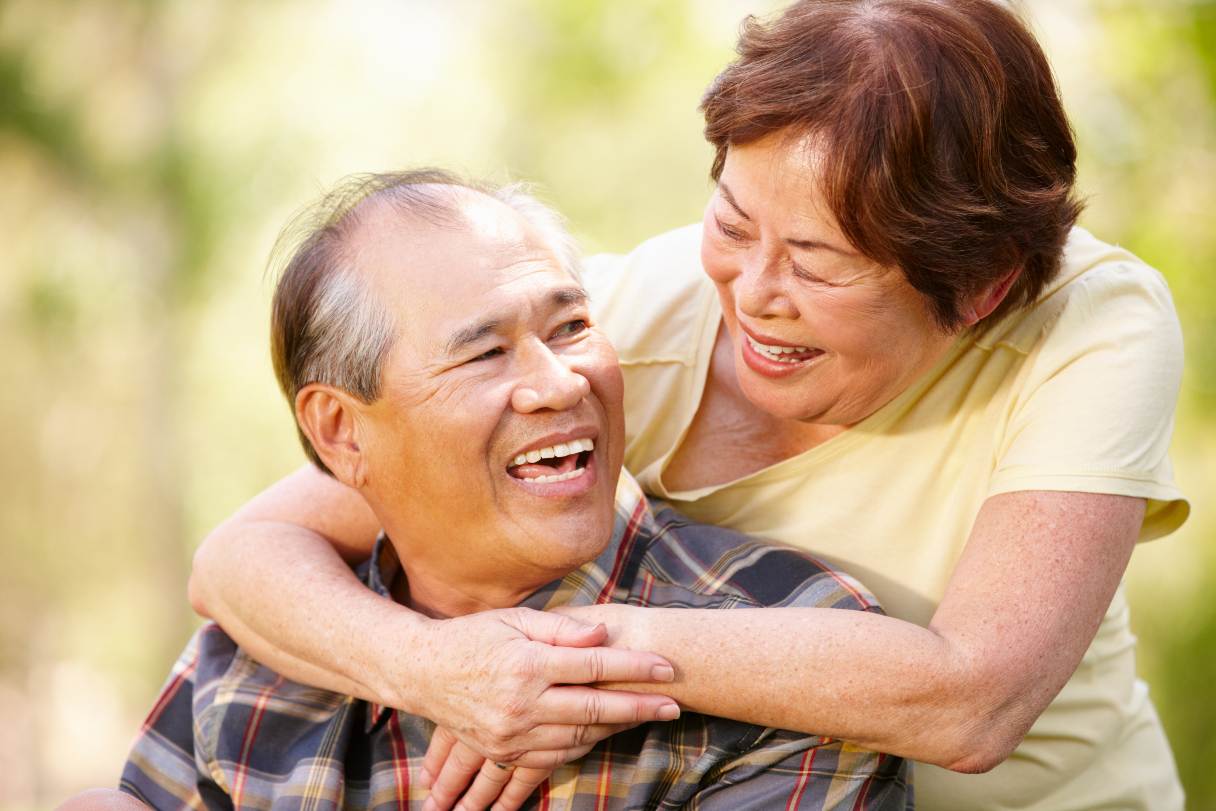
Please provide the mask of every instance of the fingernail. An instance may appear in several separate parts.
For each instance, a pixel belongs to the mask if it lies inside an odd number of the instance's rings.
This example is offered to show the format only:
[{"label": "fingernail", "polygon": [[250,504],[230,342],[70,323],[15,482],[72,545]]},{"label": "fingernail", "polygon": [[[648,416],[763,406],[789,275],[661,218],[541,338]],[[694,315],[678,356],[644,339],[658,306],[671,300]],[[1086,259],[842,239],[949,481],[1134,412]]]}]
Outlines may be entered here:
[{"label": "fingernail", "polygon": [[674,680],[675,676],[674,669],[669,665],[655,665],[652,669],[652,679],[656,681],[666,682]]},{"label": "fingernail", "polygon": [[436,811],[437,804],[432,797],[428,797],[424,803],[421,811]]},{"label": "fingernail", "polygon": [[674,703],[662,705],[658,712],[658,718],[661,720],[668,721],[677,719],[680,715],[680,709],[678,705]]},{"label": "fingernail", "polygon": [[430,788],[434,777],[430,774],[429,770],[424,767],[420,769],[418,781],[424,788]]}]

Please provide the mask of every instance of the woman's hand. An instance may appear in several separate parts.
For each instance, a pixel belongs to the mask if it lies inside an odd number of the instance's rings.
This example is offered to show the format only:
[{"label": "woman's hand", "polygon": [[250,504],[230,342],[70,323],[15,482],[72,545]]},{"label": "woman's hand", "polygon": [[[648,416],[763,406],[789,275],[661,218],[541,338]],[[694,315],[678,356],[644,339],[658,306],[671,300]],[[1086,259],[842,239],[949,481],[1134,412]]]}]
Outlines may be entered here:
[{"label": "woman's hand", "polygon": [[[492,806],[497,811],[512,811],[520,806],[557,767],[583,757],[601,740],[649,720],[668,720],[677,716],[679,707],[664,696],[651,696],[661,701],[657,715],[652,718],[635,717],[619,723],[589,723],[588,703],[568,705],[569,716],[549,725],[555,737],[545,737],[569,746],[528,751],[509,761],[486,758],[480,751],[459,740],[456,734],[441,726],[436,730],[425,758],[423,779],[432,792],[425,811],[445,811],[459,800],[459,811],[474,811]],[[631,619],[638,620],[627,605],[606,605],[558,609],[559,613],[525,612],[520,629],[534,641],[553,640],[552,644],[578,645],[600,645],[610,642],[619,646]],[[639,694],[581,688],[586,701],[607,708],[620,697],[641,698]],[[616,675],[626,671],[595,665],[594,670],[603,677],[594,681],[619,681]],[[661,660],[659,679],[647,678],[649,682],[668,680],[665,660]],[[614,660],[616,654],[633,651],[597,648]],[[597,709],[595,717],[602,719],[608,716]],[[584,654],[598,649],[584,648]]]},{"label": "woman's hand", "polygon": [[594,743],[624,728],[652,720],[671,720],[679,716],[679,706],[668,696],[595,689],[586,685],[602,682],[664,683],[675,677],[668,661],[651,653],[602,647],[607,638],[607,627],[556,614],[520,608],[482,612],[432,623],[427,646],[411,655],[413,672],[425,669],[427,687],[423,706],[413,710],[445,728],[472,750],[494,762],[552,768],[584,754]]},{"label": "woman's hand", "polygon": [[[474,750],[457,740],[453,734],[444,728],[436,728],[424,762],[422,781],[431,791],[422,811],[447,811],[455,806],[460,811],[479,811],[492,806],[495,811],[513,811],[521,807],[542,782],[552,774],[553,767],[532,768],[517,764],[499,764],[483,757]],[[590,745],[580,749],[576,759],[590,749]]]}]

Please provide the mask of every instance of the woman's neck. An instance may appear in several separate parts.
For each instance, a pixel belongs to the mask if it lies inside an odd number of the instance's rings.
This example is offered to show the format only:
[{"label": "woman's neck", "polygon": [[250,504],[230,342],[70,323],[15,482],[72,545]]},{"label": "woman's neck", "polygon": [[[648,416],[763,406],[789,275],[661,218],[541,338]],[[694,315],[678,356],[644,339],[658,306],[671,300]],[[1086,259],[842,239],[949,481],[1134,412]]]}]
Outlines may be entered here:
[{"label": "woman's neck", "polygon": [[720,328],[701,401],[685,438],[664,469],[662,476],[663,484],[669,492],[687,491],[729,482],[796,456],[830,439],[846,430],[845,426],[817,424],[778,418],[758,408],[748,400],[739,387],[735,373],[732,344]]}]

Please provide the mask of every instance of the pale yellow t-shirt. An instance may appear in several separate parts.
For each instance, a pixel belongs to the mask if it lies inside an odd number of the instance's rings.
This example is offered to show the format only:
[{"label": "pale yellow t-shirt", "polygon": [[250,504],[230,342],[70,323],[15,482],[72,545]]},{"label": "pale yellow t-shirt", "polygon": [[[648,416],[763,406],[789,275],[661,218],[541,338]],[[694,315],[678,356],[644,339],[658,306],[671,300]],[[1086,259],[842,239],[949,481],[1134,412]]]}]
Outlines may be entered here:
[{"label": "pale yellow t-shirt", "polygon": [[[977,334],[964,336],[926,377],[855,427],[800,455],[733,482],[690,492],[668,492],[661,473],[687,430],[699,403],[721,314],[717,297],[699,265],[699,227],[691,226],[657,237],[626,256],[595,256],[587,262],[586,280],[595,314],[620,353],[626,388],[627,440],[625,463],[649,493],[666,499],[690,517],[806,548],[861,579],[896,617],[926,625],[940,599],[983,501],[994,494],[1024,490],[1065,490],[1136,496],[1150,501],[1140,540],[1157,538],[1178,528],[1190,510],[1174,483],[1167,454],[1182,366],[1181,334],[1165,281],[1139,259],[1076,228],[1069,239],[1062,273],[1034,306],[1011,315]],[[1126,600],[1121,587],[1079,669],[1009,760],[986,775],[961,775],[923,764],[916,766],[915,789],[919,809],[1180,809],[1183,801],[1173,761],[1144,684],[1137,679]]]}]

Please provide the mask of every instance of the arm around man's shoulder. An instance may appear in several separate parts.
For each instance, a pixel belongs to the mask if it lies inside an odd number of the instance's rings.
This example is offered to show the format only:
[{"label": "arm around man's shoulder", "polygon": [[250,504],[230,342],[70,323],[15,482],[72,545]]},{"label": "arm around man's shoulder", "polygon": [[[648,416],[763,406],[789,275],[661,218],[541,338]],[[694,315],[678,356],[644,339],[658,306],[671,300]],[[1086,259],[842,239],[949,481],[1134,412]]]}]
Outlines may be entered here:
[{"label": "arm around man's shoulder", "polygon": [[[911,807],[910,766],[904,759],[863,749],[843,741],[788,730],[753,726],[732,755],[716,767],[696,794],[696,807],[705,811],[745,808],[830,809],[863,809],[867,811],[900,811]],[[830,608],[882,613],[877,601],[855,578],[800,550],[719,527],[692,522],[666,505],[655,503],[656,543],[651,547],[652,565],[666,574],[674,590],[687,587],[711,601],[700,607],[731,608]],[[651,597],[664,604],[663,585],[651,588]],[[685,598],[687,606],[697,605],[694,598]]]}]

